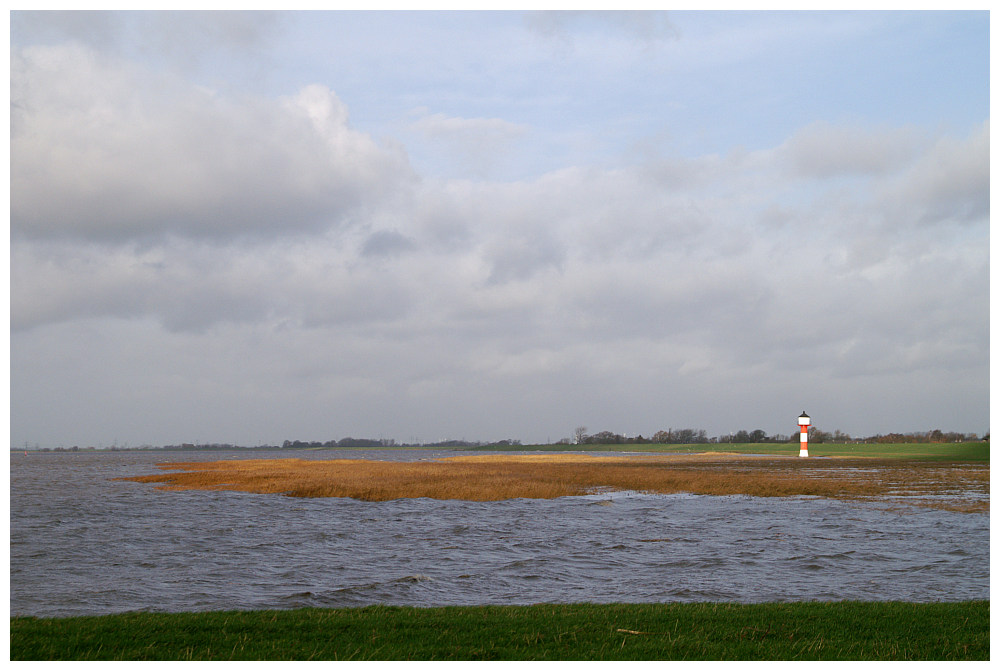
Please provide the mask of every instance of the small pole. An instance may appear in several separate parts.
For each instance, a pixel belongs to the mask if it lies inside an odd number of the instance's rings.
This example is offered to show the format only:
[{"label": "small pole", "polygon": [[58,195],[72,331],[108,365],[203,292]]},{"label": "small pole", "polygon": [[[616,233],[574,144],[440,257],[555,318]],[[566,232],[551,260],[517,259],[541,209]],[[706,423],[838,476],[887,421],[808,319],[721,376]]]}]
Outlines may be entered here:
[{"label": "small pole", "polygon": [[808,430],[811,420],[809,416],[804,412],[798,417],[798,423],[800,430],[800,448],[799,457],[808,457]]}]

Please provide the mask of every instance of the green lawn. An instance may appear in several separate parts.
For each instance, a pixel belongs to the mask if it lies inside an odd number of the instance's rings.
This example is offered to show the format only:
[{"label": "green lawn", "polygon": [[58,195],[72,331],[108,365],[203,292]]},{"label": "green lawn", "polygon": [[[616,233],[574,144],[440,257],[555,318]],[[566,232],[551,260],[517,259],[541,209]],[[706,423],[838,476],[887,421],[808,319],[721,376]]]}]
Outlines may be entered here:
[{"label": "green lawn", "polygon": [[[989,442],[966,442],[962,443],[848,444],[821,443],[808,445],[809,457],[855,457],[917,459],[945,461],[960,461],[989,462]],[[680,445],[666,444],[567,445],[516,446],[504,449],[510,451],[593,451],[675,453],[696,453],[713,452],[791,456],[798,457],[799,443],[763,443],[741,444],[717,443]]]},{"label": "green lawn", "polygon": [[953,603],[825,602],[750,604],[727,603],[497,606],[422,608],[376,606],[356,609],[309,609],[278,611],[243,611],[165,614],[140,613],[59,619],[11,618],[11,660],[989,660],[989,601]]}]

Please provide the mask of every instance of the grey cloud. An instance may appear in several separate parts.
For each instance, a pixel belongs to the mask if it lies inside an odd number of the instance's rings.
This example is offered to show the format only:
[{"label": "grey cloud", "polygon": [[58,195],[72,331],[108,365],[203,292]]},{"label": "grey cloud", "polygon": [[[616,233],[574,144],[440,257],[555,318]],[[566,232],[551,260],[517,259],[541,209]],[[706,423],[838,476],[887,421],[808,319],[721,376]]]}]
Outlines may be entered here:
[{"label": "grey cloud", "polygon": [[383,230],[373,233],[366,239],[361,249],[362,256],[376,257],[393,256],[416,249],[416,245],[412,239],[396,231]]},{"label": "grey cloud", "polygon": [[99,316],[131,317],[136,315],[142,303],[142,290],[121,267],[119,260],[108,256],[107,250],[97,250],[87,245],[59,246],[42,250],[35,245],[22,242],[11,245],[11,303],[10,322],[12,331],[20,331],[47,324]]},{"label": "grey cloud", "polygon": [[626,260],[605,264],[605,272],[614,281],[581,282],[567,299],[586,317],[589,333],[602,339],[617,340],[626,324],[638,334],[677,346],[709,348],[714,351],[715,366],[725,365],[729,352],[745,334],[758,332],[763,328],[774,291],[766,279],[746,261],[736,263],[722,259],[698,259],[675,253],[662,253],[651,263],[631,264]]},{"label": "grey cloud", "polygon": [[15,11],[10,14],[11,28],[11,37],[14,42],[40,43],[61,42],[67,39],[83,43],[95,48],[107,48],[120,46],[124,15],[120,13],[93,11]]},{"label": "grey cloud", "polygon": [[675,157],[663,158],[651,158],[644,162],[640,171],[641,176],[662,188],[674,190],[681,190],[704,186],[732,171],[722,157],[712,155],[693,158],[679,158]]},{"label": "grey cloud", "polygon": [[[850,241],[801,243],[796,254],[783,257],[781,263],[768,268],[768,285],[773,294],[756,328],[743,331],[733,342],[746,349],[737,352],[743,361],[753,356],[769,367],[787,366],[796,369],[813,369],[825,377],[864,380],[882,374],[951,368],[955,375],[975,375],[988,354],[988,314],[982,309],[988,302],[988,252],[973,240],[947,242],[927,236],[921,244],[916,241],[905,242],[885,240],[881,256],[860,267],[850,255]],[[828,254],[830,245],[837,245],[837,254]]]},{"label": "grey cloud", "polygon": [[902,222],[915,220],[924,223],[953,222],[963,223],[988,221],[990,200],[990,152],[989,121],[966,138],[962,140],[943,136],[891,183],[885,184],[878,190],[882,207],[896,215],[896,219]]},{"label": "grey cloud", "polygon": [[426,189],[415,204],[413,216],[423,238],[435,249],[455,252],[467,248],[473,244],[472,218],[464,210],[464,199],[456,196],[453,189],[446,186],[442,189]]},{"label": "grey cloud", "polygon": [[[415,176],[404,151],[353,129],[347,105],[324,86],[310,86],[280,100],[233,94],[267,45],[272,25],[239,23],[246,17],[202,15],[207,24],[189,31],[186,18],[136,14],[50,15],[30,35],[18,13],[11,17],[11,409],[25,439],[49,435],[60,421],[66,441],[99,440],[117,423],[135,422],[134,442],[319,438],[384,431],[387,437],[441,439],[458,430],[477,440],[515,425],[529,441],[585,423],[595,430],[654,431],[679,420],[710,431],[750,428],[782,406],[813,411],[824,429],[909,431],[908,418],[956,416],[961,423],[943,429],[981,430],[989,372],[989,122],[966,138],[923,129],[812,125],[770,149],[690,156],[669,153],[684,143],[660,143],[617,170],[574,164],[520,181],[472,179],[530,147],[538,130],[504,120],[423,114],[402,138],[411,146],[426,141],[465,169],[460,180]],[[642,58],[639,48],[672,37],[666,14],[530,15],[551,45],[563,37],[584,64],[619,67]],[[452,72],[438,61],[430,85],[453,86]],[[483,69],[459,73],[483,92]],[[712,40],[705,47],[729,59],[734,50]],[[496,99],[478,96],[470,110],[496,104]],[[538,65],[539,54],[528,52],[515,60]],[[72,33],[74,45],[45,46]],[[781,418],[763,428],[789,432]],[[240,49],[249,57],[220,61]]]},{"label": "grey cloud", "polygon": [[301,293],[295,302],[300,325],[306,328],[339,327],[354,329],[360,327],[397,322],[408,315],[411,304],[410,290],[399,282],[397,278],[389,278],[355,277],[351,278],[335,278],[326,285],[320,284],[311,291]]},{"label": "grey cloud", "polygon": [[[830,210],[841,194],[839,178],[814,178],[807,189],[789,190],[783,157],[776,151],[690,162],[704,171],[684,187],[651,177],[645,166],[622,170],[566,169],[526,183],[421,182],[403,200],[371,199],[366,222],[346,232],[236,243],[224,238],[173,237],[124,245],[36,237],[13,241],[11,321],[20,352],[31,349],[30,338],[68,330],[65,323],[114,324],[159,323],[159,338],[224,349],[219,333],[243,338],[243,352],[262,352],[252,372],[285,384],[291,376],[316,406],[391,408],[401,427],[414,427],[443,406],[486,417],[497,408],[566,417],[567,431],[580,422],[616,421],[635,409],[608,397],[634,398],[641,388],[643,415],[673,418],[691,402],[733,408],[734,429],[767,407],[744,410],[762,384],[787,394],[802,373],[814,376],[816,395],[847,394],[861,407],[891,388],[882,375],[926,374],[946,367],[981,387],[988,352],[988,260],[986,219],[958,239],[945,229],[911,226],[904,237],[879,228],[860,236],[868,221],[893,219],[892,202],[868,198],[879,186],[930,190],[936,202],[951,202],[951,174],[979,176],[986,134],[969,141],[943,142],[890,173],[868,176],[857,197]],[[287,104],[299,110],[323,143],[337,143],[347,119],[347,108],[318,88]],[[566,393],[536,409],[511,398],[528,398],[545,384]],[[237,382],[251,375],[235,365],[221,375]]]},{"label": "grey cloud", "polygon": [[903,128],[875,130],[833,125],[825,122],[818,122],[799,130],[776,151],[788,161],[792,172],[799,176],[814,178],[827,178],[842,175],[866,175],[891,173],[904,165],[916,155],[924,141],[914,130]]},{"label": "grey cloud", "polygon": [[137,22],[144,49],[157,53],[166,53],[178,58],[194,60],[207,52],[226,49],[244,53],[252,51],[257,52],[269,45],[271,38],[279,28],[282,20],[282,12],[268,11],[209,11],[195,13],[170,11],[160,12],[141,12]]},{"label": "grey cloud", "polygon": [[18,332],[58,323],[106,318],[155,320],[170,332],[204,332],[221,324],[271,324],[310,328],[368,324],[399,319],[409,311],[411,291],[403,278],[375,269],[351,268],[349,255],[316,239],[282,248],[260,245],[225,246],[179,241],[150,248],[127,245],[81,245],[48,241],[22,242],[13,246],[11,269],[11,327]]},{"label": "grey cloud", "polygon": [[115,240],[172,234],[198,237],[287,234],[298,231],[317,231],[341,224],[356,207],[407,185],[412,177],[404,155],[378,147],[369,137],[348,127],[345,107],[330,90],[315,85],[284,101],[231,99],[175,79],[106,60],[81,47],[37,47],[12,54],[11,227],[14,237],[71,237]]},{"label": "grey cloud", "polygon": [[21,242],[12,249],[12,287],[11,324],[13,329],[22,330],[53,323],[109,317],[123,319],[154,318],[171,331],[203,331],[219,321],[242,322],[257,321],[268,312],[267,284],[259,276],[266,266],[218,248],[209,250],[186,245],[143,251],[132,246],[89,245]]},{"label": "grey cloud", "polygon": [[126,12],[104,11],[11,11],[11,34],[13,43],[19,46],[34,44],[49,44],[70,41],[85,45],[92,50],[113,55],[154,54],[182,67],[192,67],[211,54],[222,51],[257,54],[269,45],[272,38],[280,28],[282,17],[280,12],[262,11],[140,11]]},{"label": "grey cloud", "polygon": [[550,242],[539,240],[509,240],[492,245],[487,255],[491,267],[487,284],[501,284],[512,281],[521,281],[529,279],[545,269],[559,269],[564,257],[563,252]]},{"label": "grey cloud", "polygon": [[709,233],[718,223],[702,204],[705,198],[695,181],[686,188],[668,187],[650,177],[645,167],[607,171],[571,169],[547,175],[530,186],[510,194],[496,209],[512,211],[508,218],[530,220],[535,227],[550,231],[549,235],[567,247],[568,254],[581,256],[593,262],[625,256],[634,260],[648,260],[668,250],[675,252],[687,250],[702,236]]}]

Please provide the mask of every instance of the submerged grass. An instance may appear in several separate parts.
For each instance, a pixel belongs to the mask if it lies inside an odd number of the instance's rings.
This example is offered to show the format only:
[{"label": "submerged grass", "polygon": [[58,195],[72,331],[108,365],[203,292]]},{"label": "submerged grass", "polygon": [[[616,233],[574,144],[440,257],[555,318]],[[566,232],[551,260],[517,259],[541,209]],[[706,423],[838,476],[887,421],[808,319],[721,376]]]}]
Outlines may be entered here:
[{"label": "submerged grass", "polygon": [[297,459],[238,460],[164,463],[157,466],[167,472],[121,479],[146,483],[158,483],[164,490],[230,490],[304,497],[347,497],[370,501],[420,497],[488,501],[518,498],[550,498],[588,494],[608,490],[719,495],[784,496],[814,496],[852,499],[888,496],[936,497],[918,500],[920,504],[966,511],[988,511],[989,466],[929,461],[772,458],[715,453],[695,455],[596,456],[584,454],[480,455],[411,462],[356,459],[309,460]]},{"label": "submerged grass", "polygon": [[638,604],[589,604],[423,608],[376,606],[363,608],[187,613],[139,613],[73,618],[10,618],[10,660],[989,660],[989,601],[946,603],[863,602]]}]

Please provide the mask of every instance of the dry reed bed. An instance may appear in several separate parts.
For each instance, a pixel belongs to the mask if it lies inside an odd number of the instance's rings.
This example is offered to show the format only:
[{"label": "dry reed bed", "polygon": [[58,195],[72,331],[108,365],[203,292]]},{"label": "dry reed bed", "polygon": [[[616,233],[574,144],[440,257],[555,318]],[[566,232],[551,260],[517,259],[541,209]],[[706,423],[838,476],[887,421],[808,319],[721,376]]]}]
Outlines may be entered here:
[{"label": "dry reed bed", "polygon": [[989,467],[885,460],[801,460],[797,458],[752,457],[713,453],[704,455],[604,456],[560,454],[460,456],[431,461],[406,462],[347,459],[320,460],[282,459],[162,463],[158,467],[171,472],[120,479],[148,483],[160,483],[165,490],[229,490],[306,497],[347,497],[369,501],[419,497],[488,501],[516,498],[556,498],[610,490],[667,493],[685,492],[710,495],[797,496],[805,495],[850,499],[891,496],[918,497],[934,496],[938,499],[913,503],[970,512],[988,510]]}]

